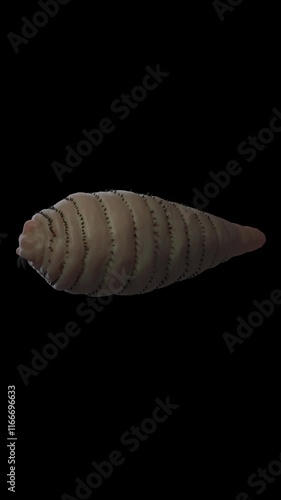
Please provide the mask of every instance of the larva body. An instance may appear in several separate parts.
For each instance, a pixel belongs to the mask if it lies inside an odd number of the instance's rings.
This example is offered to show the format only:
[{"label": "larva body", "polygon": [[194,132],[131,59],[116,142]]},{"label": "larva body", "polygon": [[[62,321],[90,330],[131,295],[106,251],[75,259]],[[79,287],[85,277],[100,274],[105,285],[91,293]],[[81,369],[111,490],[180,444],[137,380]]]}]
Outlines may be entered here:
[{"label": "larva body", "polygon": [[86,294],[97,296],[112,294],[129,295],[148,292],[194,276],[231,258],[260,248],[265,242],[265,235],[257,229],[238,225],[207,213],[153,196],[142,195],[126,191],[110,191],[93,193],[76,193],[59,202],[53,206],[34,215],[31,221],[26,222],[19,240],[18,255],[28,260],[29,264],[41,274],[51,286],[58,290],[62,290],[74,294]]}]

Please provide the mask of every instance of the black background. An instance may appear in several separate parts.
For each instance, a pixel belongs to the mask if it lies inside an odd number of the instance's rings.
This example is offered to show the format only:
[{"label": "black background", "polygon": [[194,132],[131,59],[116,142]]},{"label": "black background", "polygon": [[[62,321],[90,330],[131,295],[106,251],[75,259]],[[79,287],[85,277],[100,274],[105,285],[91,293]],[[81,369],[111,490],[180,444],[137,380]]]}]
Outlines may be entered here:
[{"label": "black background", "polygon": [[[3,159],[1,171],[1,233],[8,235],[0,243],[2,282],[2,325],[3,415],[6,415],[7,385],[16,384],[16,499],[61,499],[64,492],[75,497],[75,477],[85,478],[92,470],[91,461],[104,462],[113,449],[121,450],[126,460],[89,498],[134,497],[171,495],[192,498],[217,498],[234,500],[244,490],[252,500],[260,496],[246,484],[249,476],[280,457],[280,307],[231,355],[221,335],[226,331],[235,334],[239,314],[246,319],[254,308],[252,301],[268,299],[273,289],[281,289],[280,258],[280,134],[250,163],[236,151],[240,143],[269,125],[275,107],[281,111],[280,86],[280,19],[277,2],[256,2],[245,0],[221,21],[211,1],[182,4],[100,4],[71,0],[37,35],[15,53],[6,35],[11,31],[20,35],[23,15],[30,19],[40,9],[35,1],[5,6],[2,46]],[[263,249],[228,262],[191,280],[143,296],[116,297],[88,325],[75,309],[86,298],[53,291],[31,268],[18,267],[15,251],[23,223],[36,212],[75,192],[125,189],[152,194],[192,206],[194,186],[203,191],[211,171],[221,171],[232,158],[239,161],[244,170],[208,206],[207,211],[235,222],[260,228],[266,233],[267,243]],[[81,131],[97,127],[103,117],[113,118],[116,129],[60,183],[50,164],[55,160],[64,163],[66,145],[75,147],[82,138]],[[47,334],[60,332],[68,321],[76,321],[82,331],[37,377],[31,376],[26,387],[16,368],[21,364],[31,367],[32,348],[41,352],[48,340]],[[133,454],[120,443],[120,435],[152,415],[156,398],[168,398],[181,406]],[[142,83],[146,66],[157,66],[171,74],[123,121],[109,109],[113,101]],[[0,487],[6,492],[7,455],[5,418],[1,433],[3,464]],[[281,476],[260,497],[266,499],[280,498]]]}]

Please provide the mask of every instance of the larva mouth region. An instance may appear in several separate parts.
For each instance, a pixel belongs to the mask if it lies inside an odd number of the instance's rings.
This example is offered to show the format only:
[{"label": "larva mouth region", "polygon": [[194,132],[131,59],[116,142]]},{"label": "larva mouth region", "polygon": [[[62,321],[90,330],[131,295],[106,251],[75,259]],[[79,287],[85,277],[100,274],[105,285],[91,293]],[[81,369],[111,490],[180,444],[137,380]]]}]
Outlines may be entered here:
[{"label": "larva mouth region", "polygon": [[43,259],[44,247],[44,232],[40,221],[32,219],[25,222],[22,233],[19,237],[19,246],[16,250],[17,255],[28,261],[36,268],[41,265]]},{"label": "larva mouth region", "polygon": [[[17,255],[24,259],[51,285],[56,285],[60,277],[64,267],[65,247],[65,240],[64,235],[56,235],[60,233],[56,219],[52,217],[56,207],[50,207],[33,215],[32,219],[25,222],[22,233],[19,237],[19,246],[16,250]],[[52,257],[56,255],[55,259]]]}]

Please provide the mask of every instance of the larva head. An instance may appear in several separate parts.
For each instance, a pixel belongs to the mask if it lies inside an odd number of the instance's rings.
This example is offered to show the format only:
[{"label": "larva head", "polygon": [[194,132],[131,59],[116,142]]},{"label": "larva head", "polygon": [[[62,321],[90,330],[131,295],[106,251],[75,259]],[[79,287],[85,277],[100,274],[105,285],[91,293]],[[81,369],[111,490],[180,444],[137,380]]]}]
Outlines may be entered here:
[{"label": "larva head", "polygon": [[37,268],[41,266],[43,260],[44,248],[44,233],[43,228],[39,220],[28,220],[24,225],[22,234],[19,237],[19,246],[16,251],[19,256],[27,260],[33,266]]}]

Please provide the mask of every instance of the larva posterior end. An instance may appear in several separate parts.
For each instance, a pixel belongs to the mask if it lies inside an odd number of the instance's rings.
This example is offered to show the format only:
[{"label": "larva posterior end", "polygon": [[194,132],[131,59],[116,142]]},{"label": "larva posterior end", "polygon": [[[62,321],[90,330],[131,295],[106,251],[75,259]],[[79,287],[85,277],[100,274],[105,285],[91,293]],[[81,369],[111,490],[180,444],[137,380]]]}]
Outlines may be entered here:
[{"label": "larva posterior end", "polygon": [[24,225],[22,233],[19,238],[19,246],[16,251],[19,256],[27,260],[35,267],[37,267],[41,265],[43,258],[43,253],[44,239],[43,228],[38,220],[28,220]]},{"label": "larva posterior end", "polygon": [[246,226],[247,232],[244,242],[245,246],[248,246],[247,251],[254,251],[259,249],[263,247],[266,242],[266,237],[264,233],[258,229],[257,228],[249,227]]},{"label": "larva posterior end", "polygon": [[266,241],[266,236],[263,232],[258,229],[256,229],[257,244],[259,245],[258,248],[260,248],[264,246],[267,240]]}]

